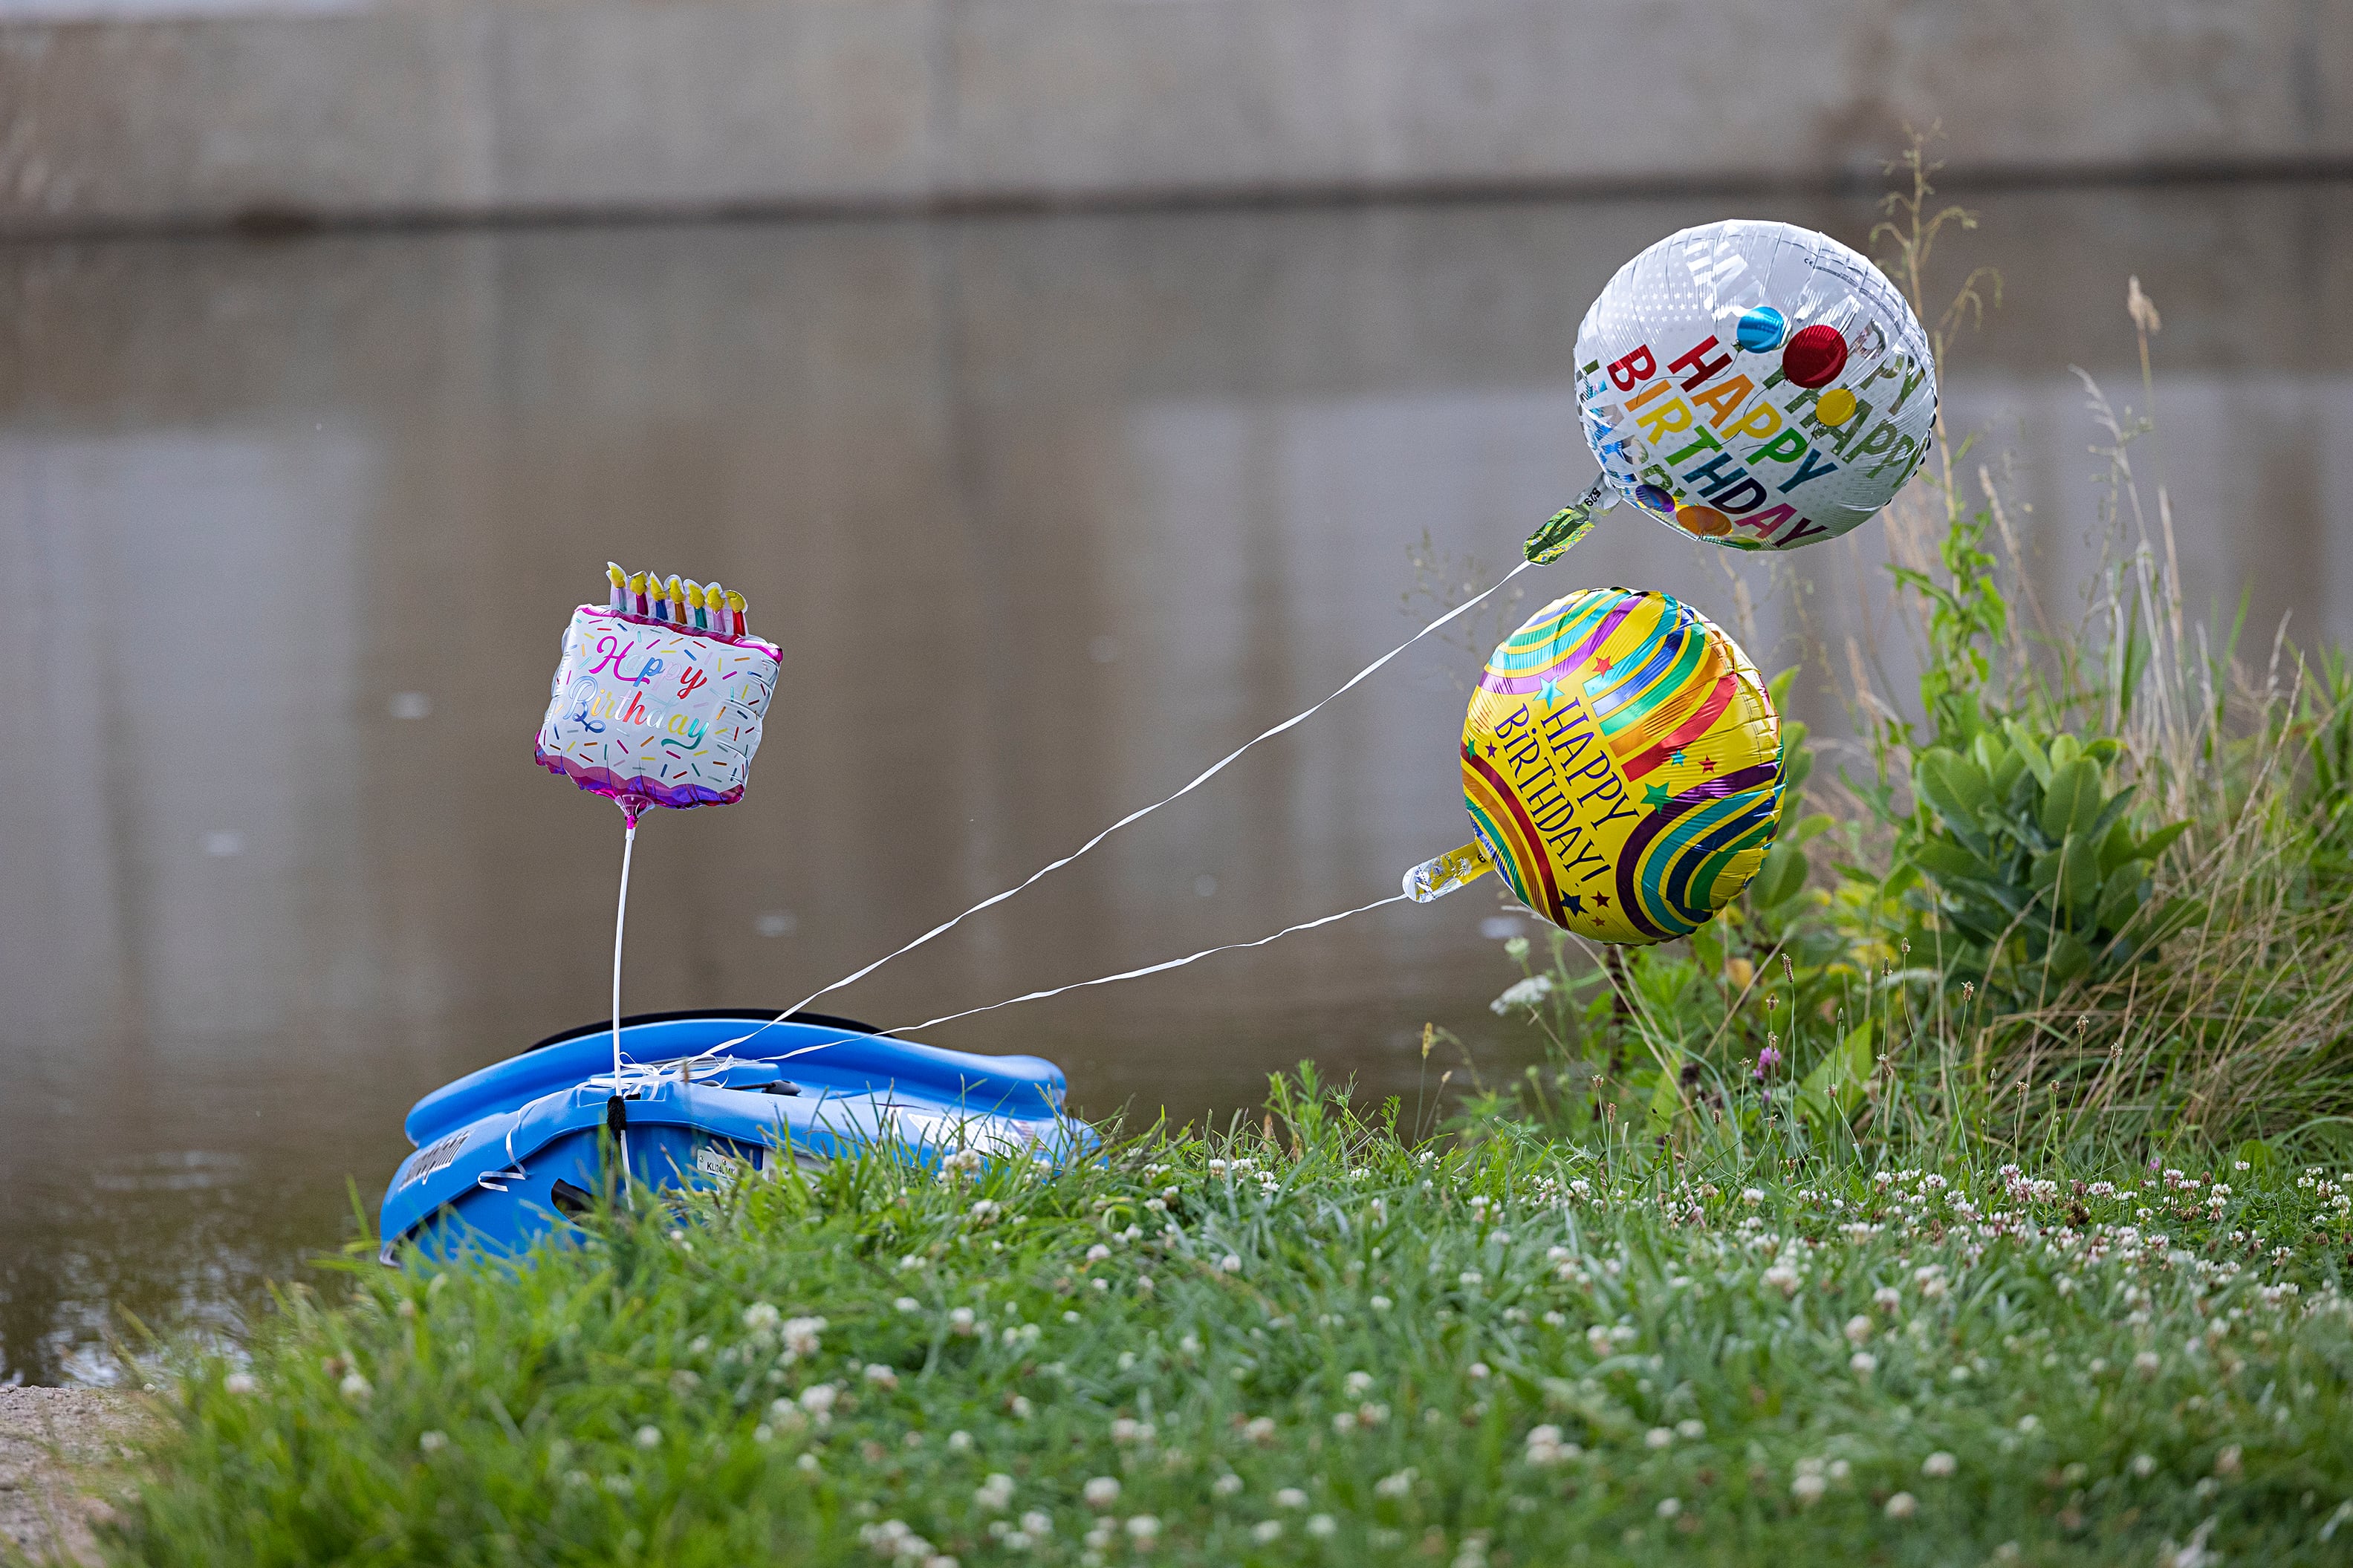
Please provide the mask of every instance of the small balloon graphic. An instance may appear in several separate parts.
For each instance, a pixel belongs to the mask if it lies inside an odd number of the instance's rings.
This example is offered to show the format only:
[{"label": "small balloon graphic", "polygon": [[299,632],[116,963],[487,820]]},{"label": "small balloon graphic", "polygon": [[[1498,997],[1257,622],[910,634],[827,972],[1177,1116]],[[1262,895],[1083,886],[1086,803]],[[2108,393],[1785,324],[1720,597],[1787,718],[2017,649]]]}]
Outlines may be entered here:
[{"label": "small balloon graphic", "polygon": [[1803,328],[1789,339],[1782,356],[1782,367],[1789,381],[1801,387],[1820,388],[1828,384],[1845,365],[1848,356],[1848,345],[1837,329],[1822,322]]}]

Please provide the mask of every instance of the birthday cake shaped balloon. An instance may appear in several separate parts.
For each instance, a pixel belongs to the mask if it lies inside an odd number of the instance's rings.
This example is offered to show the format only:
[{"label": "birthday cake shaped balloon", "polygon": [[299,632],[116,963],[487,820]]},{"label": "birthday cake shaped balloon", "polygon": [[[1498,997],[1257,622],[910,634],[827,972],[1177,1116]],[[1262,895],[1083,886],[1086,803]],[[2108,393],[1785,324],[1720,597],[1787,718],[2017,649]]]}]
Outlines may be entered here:
[{"label": "birthday cake shaped balloon", "polygon": [[549,705],[536,738],[535,757],[541,764],[621,804],[632,819],[648,805],[680,809],[741,799],[780,666],[780,649],[746,631],[744,598],[718,585],[645,574],[628,575],[608,564],[611,591],[607,605],[579,605],[565,630]]}]

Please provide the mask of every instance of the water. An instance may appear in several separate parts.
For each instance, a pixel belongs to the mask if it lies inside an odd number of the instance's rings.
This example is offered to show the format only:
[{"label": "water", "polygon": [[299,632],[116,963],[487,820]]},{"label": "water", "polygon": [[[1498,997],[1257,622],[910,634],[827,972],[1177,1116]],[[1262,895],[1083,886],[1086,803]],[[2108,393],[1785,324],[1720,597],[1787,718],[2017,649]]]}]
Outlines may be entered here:
[{"label": "water", "polygon": [[[653,819],[639,842],[627,1000],[630,1008],[787,1003],[1022,875],[1324,691],[1409,631],[1409,545],[1496,566],[1592,472],[1573,432],[1569,355],[1581,308],[1626,255],[1727,205],[1684,200],[142,242],[0,247],[0,567],[13,609],[0,623],[0,1346],[6,1377],[103,1376],[102,1336],[123,1322],[231,1327],[267,1280],[350,1234],[405,1150],[398,1121],[419,1093],[604,1010],[618,813],[533,768],[528,752],[567,607],[601,593],[607,558],[726,580],[786,649],[786,673],[744,804]],[[2353,488],[2353,187],[2294,185],[1998,194],[1948,254],[2004,268],[2006,305],[1960,347],[1947,406],[2015,464],[2016,514],[2054,612],[2073,613],[2101,514],[2075,363],[2142,403],[2123,279],[2136,270],[2164,312],[2157,393],[2183,564],[2198,605],[2249,590],[2253,642],[2353,633],[2353,543],[2331,503]],[[1451,755],[1470,650],[1419,654],[1092,858],[835,999],[838,1010],[891,1026],[1265,931],[1393,891],[1402,868],[1465,837]],[[1411,1109],[1460,1054],[1419,1060],[1425,1020],[1453,1029],[1490,1081],[1529,1060],[1531,1042],[1484,1005],[1513,975],[1495,942],[1516,926],[1484,888],[1431,907],[1393,909],[1175,974],[968,1020],[938,1042],[1058,1059],[1082,1110],[1230,1113],[1303,1056]],[[1886,542],[1880,525],[1775,566],[1711,550],[1625,514],[1535,584],[1666,586],[1736,625],[1746,584],[1751,651],[1770,668],[1818,645],[1842,680],[1848,643],[1900,682],[1903,638],[1863,607]],[[1746,205],[1862,239],[1867,205],[1799,200]],[[1801,713],[1835,730],[1841,699],[1818,680]]]}]

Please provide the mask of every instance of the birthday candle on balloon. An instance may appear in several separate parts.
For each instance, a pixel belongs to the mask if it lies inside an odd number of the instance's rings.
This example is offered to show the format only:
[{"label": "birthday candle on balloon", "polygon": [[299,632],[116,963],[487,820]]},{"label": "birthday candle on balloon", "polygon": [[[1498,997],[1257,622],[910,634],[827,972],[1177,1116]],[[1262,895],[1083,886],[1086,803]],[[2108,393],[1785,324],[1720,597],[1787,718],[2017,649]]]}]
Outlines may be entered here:
[{"label": "birthday candle on balloon", "polygon": [[704,595],[702,585],[690,578],[684,582],[688,607],[686,624],[693,629],[700,631],[707,629]]},{"label": "birthday candle on balloon", "polygon": [[626,610],[641,618],[649,614],[645,574],[641,573],[632,573],[628,579]]},{"label": "birthday candle on balloon", "polygon": [[682,578],[673,574],[667,579],[666,591],[668,605],[668,617],[673,625],[685,625],[685,605]]},{"label": "birthday candle on balloon", "polygon": [[715,636],[725,636],[727,632],[727,619],[724,603],[723,589],[717,582],[703,585],[703,601],[707,611],[709,633]]},{"label": "birthday candle on balloon", "polygon": [[627,577],[618,564],[607,561],[607,574],[609,584],[608,607],[612,613],[618,615],[626,611]]},{"label": "birthday candle on balloon", "polygon": [[666,624],[670,621],[669,604],[666,587],[658,574],[649,574],[649,589],[652,619],[659,624]]},{"label": "birthday candle on balloon", "polygon": [[742,594],[731,590],[726,593],[725,600],[730,617],[732,634],[738,637],[745,635],[747,602]]}]

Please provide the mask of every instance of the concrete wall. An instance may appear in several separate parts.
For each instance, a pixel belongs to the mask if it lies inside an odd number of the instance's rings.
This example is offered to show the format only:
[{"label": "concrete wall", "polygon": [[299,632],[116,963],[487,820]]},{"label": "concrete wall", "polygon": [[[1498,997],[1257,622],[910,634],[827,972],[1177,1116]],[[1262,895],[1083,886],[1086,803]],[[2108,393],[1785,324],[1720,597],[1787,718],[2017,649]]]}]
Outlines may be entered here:
[{"label": "concrete wall", "polygon": [[288,218],[792,208],[1515,187],[1812,182],[1872,173],[1908,122],[1943,121],[1955,172],[2024,174],[2353,166],[2353,6],[2337,0],[314,0],[285,9],[43,19],[79,0],[0,0],[0,225],[15,230]]}]

